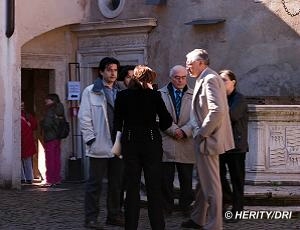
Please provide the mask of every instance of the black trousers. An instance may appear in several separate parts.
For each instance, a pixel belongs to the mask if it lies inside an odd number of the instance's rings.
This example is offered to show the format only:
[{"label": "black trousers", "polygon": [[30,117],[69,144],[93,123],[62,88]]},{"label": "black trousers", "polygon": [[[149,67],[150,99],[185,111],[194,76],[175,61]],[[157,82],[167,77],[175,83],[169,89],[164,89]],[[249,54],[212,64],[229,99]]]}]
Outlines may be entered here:
[{"label": "black trousers", "polygon": [[[220,177],[222,186],[223,198],[223,208],[225,204],[232,204],[232,212],[238,211],[242,211],[244,204],[244,195],[245,173],[245,159],[246,153],[226,153],[219,156],[220,164]],[[229,183],[226,177],[227,171],[226,165],[227,165],[229,172],[232,190]]]},{"label": "black trousers", "polygon": [[185,211],[189,210],[191,204],[194,199],[192,184],[193,164],[189,164],[172,162],[163,162],[163,175],[162,188],[164,203],[164,207],[166,211],[171,211],[173,210],[175,194],[174,196],[174,188],[173,184],[175,176],[175,168],[177,169],[179,182],[180,184],[179,206],[181,210]]},{"label": "black trousers", "polygon": [[121,159],[117,157],[109,158],[95,158],[89,157],[89,175],[88,179],[86,183],[85,194],[85,222],[93,220],[96,221],[99,213],[99,209],[100,195],[102,190],[103,184],[103,178],[107,175],[108,182],[107,199],[107,216],[111,218],[120,214],[121,209],[120,206],[120,197],[122,185],[124,163]]},{"label": "black trousers", "polygon": [[165,229],[165,224],[162,205],[161,182],[162,168],[161,164],[162,156],[162,145],[160,140],[156,140],[154,141],[129,141],[122,144],[122,153],[125,165],[126,186],[125,213],[125,229],[130,230],[134,230],[138,228],[138,224],[140,208],[140,195],[141,175],[142,169],[144,172],[145,182],[148,204],[148,214],[150,221],[151,228],[154,230],[161,230]]}]

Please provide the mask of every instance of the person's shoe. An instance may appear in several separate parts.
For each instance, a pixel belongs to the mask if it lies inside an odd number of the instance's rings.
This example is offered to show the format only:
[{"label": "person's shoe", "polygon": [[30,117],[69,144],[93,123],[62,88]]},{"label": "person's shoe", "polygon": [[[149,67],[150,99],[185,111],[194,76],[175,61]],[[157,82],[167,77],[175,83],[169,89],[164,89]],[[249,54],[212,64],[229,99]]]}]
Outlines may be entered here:
[{"label": "person's shoe", "polygon": [[125,220],[123,216],[119,215],[117,216],[111,217],[107,217],[106,222],[107,225],[122,226],[126,225],[125,224]]},{"label": "person's shoe", "polygon": [[229,223],[235,223],[239,222],[239,219],[233,218],[229,218],[231,219],[224,219],[224,222]]},{"label": "person's shoe", "polygon": [[170,209],[164,209],[164,216],[166,217],[170,217],[172,214],[172,210]]},{"label": "person's shoe", "polygon": [[85,228],[95,229],[102,230],[104,229],[98,221],[87,221],[89,222],[85,222]]},{"label": "person's shoe", "polygon": [[190,217],[191,213],[191,211],[189,210],[182,210],[182,216],[187,218]]},{"label": "person's shoe", "polygon": [[180,207],[179,211],[182,213],[183,217],[189,218],[191,213],[192,207],[190,206],[183,206],[185,207]]},{"label": "person's shoe", "polygon": [[188,221],[184,222],[182,222],[181,227],[186,228],[198,229],[202,229],[203,228],[192,220],[190,218]]}]

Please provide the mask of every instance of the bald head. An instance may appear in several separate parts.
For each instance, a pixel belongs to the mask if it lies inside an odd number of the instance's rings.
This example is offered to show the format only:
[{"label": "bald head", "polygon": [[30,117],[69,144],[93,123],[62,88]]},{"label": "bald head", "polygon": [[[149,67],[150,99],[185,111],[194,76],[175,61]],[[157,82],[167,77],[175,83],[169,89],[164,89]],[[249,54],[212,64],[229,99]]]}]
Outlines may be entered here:
[{"label": "bald head", "polygon": [[171,81],[173,85],[176,89],[182,89],[186,86],[187,82],[187,71],[185,67],[181,65],[175,65],[175,66],[171,68],[169,76],[170,76],[171,80]]},{"label": "bald head", "polygon": [[181,77],[183,73],[186,77],[187,73],[186,67],[185,67],[181,65],[176,65],[170,69],[170,71],[169,75],[171,78],[179,74]]}]

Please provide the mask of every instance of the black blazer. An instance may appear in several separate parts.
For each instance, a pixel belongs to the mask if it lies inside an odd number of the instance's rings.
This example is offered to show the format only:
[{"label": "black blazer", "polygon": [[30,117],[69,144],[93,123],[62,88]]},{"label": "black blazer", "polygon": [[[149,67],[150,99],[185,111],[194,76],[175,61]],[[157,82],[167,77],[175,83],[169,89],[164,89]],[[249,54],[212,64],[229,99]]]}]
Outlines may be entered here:
[{"label": "black blazer", "polygon": [[248,146],[248,106],[244,96],[240,93],[238,91],[234,90],[228,97],[228,101],[231,121],[233,134],[236,148],[233,150],[228,151],[230,152],[247,152],[249,151]]},{"label": "black blazer", "polygon": [[115,102],[114,115],[114,126],[116,131],[131,130],[136,131],[140,134],[140,138],[142,138],[144,131],[149,131],[153,130],[158,131],[159,127],[163,131],[170,127],[172,124],[172,118],[167,110],[165,105],[161,97],[160,92],[154,90],[148,89],[128,89],[118,92]]}]

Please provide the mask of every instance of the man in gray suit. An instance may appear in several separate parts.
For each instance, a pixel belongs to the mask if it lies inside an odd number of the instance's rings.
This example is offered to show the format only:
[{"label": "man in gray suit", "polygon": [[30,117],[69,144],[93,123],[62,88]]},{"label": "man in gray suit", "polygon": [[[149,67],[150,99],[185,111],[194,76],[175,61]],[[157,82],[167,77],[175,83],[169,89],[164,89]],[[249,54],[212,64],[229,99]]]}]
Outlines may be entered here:
[{"label": "man in gray suit", "polygon": [[186,67],[192,77],[196,78],[195,88],[194,88],[191,111],[191,121],[193,129],[194,145],[195,146],[197,170],[199,178],[196,194],[194,208],[191,214],[191,218],[187,221],[182,223],[182,227],[188,228],[217,230],[222,229],[222,191],[219,174],[219,155],[229,150],[234,148],[234,141],[232,133],[225,87],[221,78],[216,72],[209,68],[209,60],[207,51],[200,49],[196,49],[186,54]]}]

